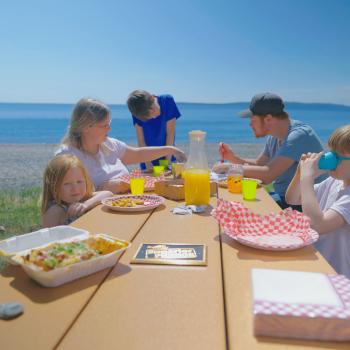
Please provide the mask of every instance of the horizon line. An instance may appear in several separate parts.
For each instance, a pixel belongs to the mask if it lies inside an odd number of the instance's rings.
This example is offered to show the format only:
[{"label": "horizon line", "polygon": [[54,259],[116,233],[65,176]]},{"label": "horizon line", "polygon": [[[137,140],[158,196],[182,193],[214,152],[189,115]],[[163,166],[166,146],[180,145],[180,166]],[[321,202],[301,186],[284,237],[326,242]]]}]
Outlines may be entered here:
[{"label": "horizon line", "polygon": [[[200,102],[180,101],[176,101],[177,104],[189,104],[212,105],[221,105],[244,104],[248,104],[251,102],[249,101],[227,102]],[[283,101],[287,104],[296,104],[319,105],[329,105],[340,106],[350,108],[350,105],[345,104],[341,103],[327,102],[309,102],[289,101]],[[34,104],[55,105],[73,105],[77,102],[8,102],[0,101],[0,104]],[[122,106],[126,106],[126,103],[108,103],[108,102],[105,104],[109,105]]]}]

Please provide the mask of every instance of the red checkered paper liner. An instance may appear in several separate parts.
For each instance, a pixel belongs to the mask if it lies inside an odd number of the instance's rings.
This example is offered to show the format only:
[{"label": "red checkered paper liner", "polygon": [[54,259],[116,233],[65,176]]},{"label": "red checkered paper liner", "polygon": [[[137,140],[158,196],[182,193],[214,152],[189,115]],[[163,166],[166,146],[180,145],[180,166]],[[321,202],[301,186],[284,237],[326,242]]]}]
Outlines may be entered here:
[{"label": "red checkered paper liner", "polygon": [[149,191],[154,190],[155,182],[160,181],[165,179],[165,178],[164,174],[161,174],[161,175],[157,177],[145,175],[143,175],[140,169],[134,169],[134,170],[129,173],[131,174],[124,175],[119,177],[118,180],[128,183],[130,183],[130,178],[139,177],[141,177],[145,179],[145,191]]},{"label": "red checkered paper liner", "polygon": [[213,210],[211,214],[219,223],[224,232],[228,235],[244,244],[263,249],[292,249],[312,243],[318,239],[318,233],[310,229],[310,218],[299,212],[288,208],[278,213],[273,213],[264,216],[255,213],[251,210],[247,208],[240,202],[228,201],[219,198],[217,208]]}]

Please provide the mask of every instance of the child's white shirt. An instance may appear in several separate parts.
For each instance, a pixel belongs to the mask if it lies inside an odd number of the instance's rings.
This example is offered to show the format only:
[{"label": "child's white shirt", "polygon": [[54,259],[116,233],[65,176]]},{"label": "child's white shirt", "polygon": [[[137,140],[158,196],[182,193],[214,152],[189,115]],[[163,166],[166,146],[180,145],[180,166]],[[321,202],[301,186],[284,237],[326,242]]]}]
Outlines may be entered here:
[{"label": "child's white shirt", "polygon": [[342,227],[334,231],[321,235],[319,240],[314,244],[317,249],[337,272],[337,273],[345,275],[350,279],[350,186],[344,188],[343,181],[329,177],[324,181],[314,186],[319,204],[322,211],[324,212],[331,208],[342,216],[346,222]]},{"label": "child's white shirt", "polygon": [[107,138],[97,155],[94,157],[72,146],[61,145],[55,153],[55,155],[66,154],[72,154],[78,157],[83,163],[89,174],[96,189],[97,189],[105,182],[119,177],[128,174],[129,172],[125,165],[121,162],[120,158],[122,158],[125,152],[127,147],[125,143],[116,139],[111,138]]}]

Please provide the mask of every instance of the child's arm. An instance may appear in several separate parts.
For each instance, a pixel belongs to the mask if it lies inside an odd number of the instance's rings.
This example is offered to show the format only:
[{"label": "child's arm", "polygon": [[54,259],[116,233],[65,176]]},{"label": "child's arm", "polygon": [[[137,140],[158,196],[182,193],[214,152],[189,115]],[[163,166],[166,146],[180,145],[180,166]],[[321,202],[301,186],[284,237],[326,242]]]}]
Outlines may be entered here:
[{"label": "child's arm", "polygon": [[93,193],[92,197],[87,200],[83,202],[79,202],[70,204],[67,212],[67,216],[69,217],[80,216],[87,211],[94,207],[100,203],[102,199],[113,196],[113,193],[109,191],[99,191]]},{"label": "child's arm", "polygon": [[[174,116],[174,118],[168,121],[167,120],[166,129],[166,145],[172,146],[173,145],[174,145],[175,132],[176,124],[176,119]],[[171,161],[172,156],[170,155],[167,157],[170,165]]]},{"label": "child's arm", "polygon": [[60,225],[63,225],[66,217],[66,214],[63,208],[57,205],[52,205],[42,216],[42,226],[45,227],[52,227]]},{"label": "child's arm", "polygon": [[288,187],[286,192],[285,199],[286,203],[293,205],[300,205],[301,203],[301,197],[300,176],[300,161],[305,159],[307,155],[303,154],[302,155],[298,164],[298,166],[293,178]]},{"label": "child's arm", "polygon": [[[146,147],[145,140],[144,142],[144,137],[143,128],[137,124],[135,124],[135,128],[138,142],[138,146],[141,147]],[[153,166],[151,162],[145,162],[146,167],[146,171],[148,172],[152,172],[153,170]]]},{"label": "child's arm", "polygon": [[323,234],[330,232],[344,225],[345,221],[342,215],[331,209],[324,212],[322,212],[318,202],[314,188],[314,179],[317,175],[318,169],[318,162],[322,153],[318,154],[309,154],[306,159],[300,161],[300,179],[301,201],[304,214],[308,216],[311,220],[311,225],[318,233]]}]

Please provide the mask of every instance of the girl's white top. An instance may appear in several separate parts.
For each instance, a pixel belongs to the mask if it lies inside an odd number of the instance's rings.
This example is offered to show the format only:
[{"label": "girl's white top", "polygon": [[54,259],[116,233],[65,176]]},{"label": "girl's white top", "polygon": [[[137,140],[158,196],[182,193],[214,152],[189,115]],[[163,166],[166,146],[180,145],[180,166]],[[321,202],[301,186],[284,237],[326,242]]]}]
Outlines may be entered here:
[{"label": "girl's white top", "polygon": [[94,156],[88,154],[72,146],[60,145],[58,149],[55,153],[55,155],[70,154],[77,156],[82,161],[90,176],[96,189],[98,189],[104,183],[112,179],[116,179],[121,176],[129,173],[129,172],[125,165],[121,162],[120,158],[122,158],[125,152],[127,147],[125,143],[113,138],[107,138],[107,139],[100,148],[99,152]]},{"label": "girl's white top", "polygon": [[340,228],[327,234],[320,235],[320,238],[314,245],[337,272],[346,276],[350,279],[350,187],[344,188],[343,181],[329,177],[324,181],[314,186],[319,204],[322,211],[324,212],[330,208],[340,214],[346,222],[346,224]]}]

